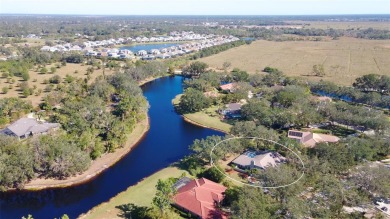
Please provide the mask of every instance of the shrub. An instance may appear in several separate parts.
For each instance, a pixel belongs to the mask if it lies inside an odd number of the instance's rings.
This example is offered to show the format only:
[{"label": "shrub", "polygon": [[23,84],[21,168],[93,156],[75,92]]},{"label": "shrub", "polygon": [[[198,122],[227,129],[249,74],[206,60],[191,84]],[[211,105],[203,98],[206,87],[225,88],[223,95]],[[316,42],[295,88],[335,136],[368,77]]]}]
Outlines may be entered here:
[{"label": "shrub", "polygon": [[42,74],[46,74],[48,71],[49,70],[45,67],[42,67],[40,70],[41,75]]},{"label": "shrub", "polygon": [[53,87],[53,85],[49,84],[47,86],[46,84],[45,91],[45,92],[49,92],[52,91]]},{"label": "shrub", "polygon": [[51,70],[51,74],[54,74],[56,71],[56,67],[51,67],[50,70]]},{"label": "shrub", "polygon": [[65,78],[65,81],[68,83],[72,83],[75,79],[75,78],[67,74]]},{"label": "shrub", "polygon": [[30,78],[29,73],[28,72],[24,72],[23,74],[22,72],[22,77],[24,81],[28,81]]},{"label": "shrub", "polygon": [[26,97],[28,97],[30,94],[31,96],[30,89],[28,88],[24,88],[23,91],[23,95]]},{"label": "shrub", "polygon": [[3,86],[2,91],[4,94],[8,93],[9,88],[8,87],[4,87]]},{"label": "shrub", "polygon": [[52,77],[49,79],[49,82],[52,84],[57,84],[61,83],[61,77],[58,75],[56,75]]}]

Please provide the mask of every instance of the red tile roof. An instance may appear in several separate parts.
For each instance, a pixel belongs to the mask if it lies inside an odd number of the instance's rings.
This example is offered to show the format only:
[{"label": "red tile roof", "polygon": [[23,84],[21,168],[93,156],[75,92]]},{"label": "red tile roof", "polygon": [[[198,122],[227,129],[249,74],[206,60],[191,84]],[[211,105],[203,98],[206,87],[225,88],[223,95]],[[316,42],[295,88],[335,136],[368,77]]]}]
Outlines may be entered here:
[{"label": "red tile roof", "polygon": [[220,184],[216,183],[204,178],[199,179],[195,179],[191,181],[184,186],[180,188],[174,198],[175,204],[187,210],[203,219],[216,218],[227,218],[215,207],[215,203],[219,203],[223,200],[224,196],[223,194],[227,188]]}]

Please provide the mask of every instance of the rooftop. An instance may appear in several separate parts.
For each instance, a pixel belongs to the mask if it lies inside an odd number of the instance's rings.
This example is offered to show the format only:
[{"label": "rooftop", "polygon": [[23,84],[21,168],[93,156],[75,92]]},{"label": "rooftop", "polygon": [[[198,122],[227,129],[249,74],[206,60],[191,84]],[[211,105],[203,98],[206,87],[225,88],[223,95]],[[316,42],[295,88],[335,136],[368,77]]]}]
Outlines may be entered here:
[{"label": "rooftop", "polygon": [[18,137],[22,137],[31,134],[38,134],[46,132],[51,129],[59,127],[59,123],[42,123],[33,118],[21,118],[10,125],[5,129],[3,130],[3,134],[14,135]]},{"label": "rooftop", "polygon": [[284,162],[287,160],[283,156],[276,152],[265,151],[259,152],[251,151],[247,151],[239,156],[231,162],[233,163],[240,166],[245,167],[266,169],[268,167],[272,167],[276,166],[280,163]]},{"label": "rooftop", "polygon": [[178,189],[178,191],[174,198],[175,204],[179,206],[204,219],[212,218],[215,219],[222,218],[226,217],[216,208],[215,204],[221,202],[225,196],[223,194],[227,188],[219,184],[204,178],[199,179],[194,179]]},{"label": "rooftop", "polygon": [[341,139],[336,136],[324,134],[313,133],[309,132],[305,132],[294,130],[289,130],[288,133],[288,137],[293,139],[297,139],[299,142],[303,144],[307,147],[313,147],[317,144],[315,143],[326,142],[337,142]]}]

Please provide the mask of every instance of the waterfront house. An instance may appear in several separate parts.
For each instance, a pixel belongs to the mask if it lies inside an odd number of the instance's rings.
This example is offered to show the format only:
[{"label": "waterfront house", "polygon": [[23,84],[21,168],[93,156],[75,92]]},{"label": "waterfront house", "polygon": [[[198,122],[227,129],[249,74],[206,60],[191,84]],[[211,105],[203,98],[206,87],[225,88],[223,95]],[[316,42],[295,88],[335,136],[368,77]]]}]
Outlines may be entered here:
[{"label": "waterfront house", "polygon": [[219,108],[219,113],[225,117],[226,118],[240,118],[241,116],[241,110],[242,104],[238,103],[232,103],[225,105],[225,107],[220,109]]},{"label": "waterfront house", "polygon": [[286,158],[276,152],[266,151],[248,151],[235,158],[231,163],[231,164],[236,165],[239,169],[243,170],[248,169],[265,169],[269,167],[274,167],[282,163],[286,163]]},{"label": "waterfront house", "polygon": [[36,119],[32,118],[21,118],[10,125],[6,128],[0,131],[1,134],[9,135],[10,136],[14,136],[20,139],[23,139],[33,135],[37,135],[46,134],[52,131],[56,130],[60,127],[60,123],[49,123],[37,121]]},{"label": "waterfront house", "polygon": [[157,49],[152,49],[150,52],[150,54],[156,55],[160,54],[160,51]]},{"label": "waterfront house", "polygon": [[224,192],[228,189],[224,186],[204,178],[190,180],[187,178],[184,180],[179,180],[175,185],[175,189],[177,190],[177,194],[173,198],[175,206],[181,210],[188,212],[197,217],[203,219],[222,219],[227,218],[222,211],[218,209],[218,207],[224,198]]},{"label": "waterfront house", "polygon": [[148,54],[146,50],[141,50],[137,52],[137,56],[146,56]]}]

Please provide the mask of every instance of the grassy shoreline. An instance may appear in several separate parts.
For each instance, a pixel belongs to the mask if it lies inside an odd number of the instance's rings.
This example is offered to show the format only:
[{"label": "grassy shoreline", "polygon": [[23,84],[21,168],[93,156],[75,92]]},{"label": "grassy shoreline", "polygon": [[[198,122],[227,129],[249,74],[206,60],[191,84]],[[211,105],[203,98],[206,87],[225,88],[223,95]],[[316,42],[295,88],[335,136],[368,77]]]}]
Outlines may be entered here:
[{"label": "grassy shoreline", "polygon": [[[220,121],[219,117],[207,115],[217,110],[215,108],[211,107],[200,112],[185,114],[181,114],[181,115],[185,121],[195,125],[198,126],[211,129],[222,132],[226,134],[230,132],[231,125],[221,121]],[[182,94],[178,94],[172,101],[172,105],[177,106],[180,102],[180,98]]]},{"label": "grassy shoreline", "polygon": [[94,207],[87,212],[80,215],[78,218],[83,219],[96,219],[117,218],[121,218],[118,216],[119,210],[115,207],[123,204],[132,203],[137,204],[135,205],[150,207],[151,203],[156,191],[155,185],[157,184],[158,179],[166,179],[170,177],[178,177],[185,173],[186,175],[190,175],[185,171],[179,169],[175,167],[167,167],[143,179],[136,184],[127,188],[125,191],[121,192],[106,202],[104,202]]}]

